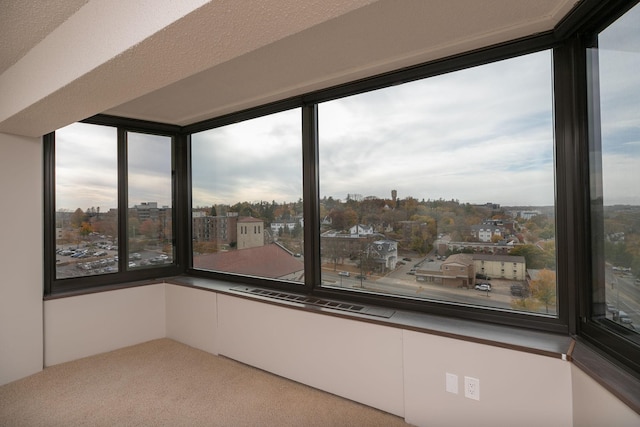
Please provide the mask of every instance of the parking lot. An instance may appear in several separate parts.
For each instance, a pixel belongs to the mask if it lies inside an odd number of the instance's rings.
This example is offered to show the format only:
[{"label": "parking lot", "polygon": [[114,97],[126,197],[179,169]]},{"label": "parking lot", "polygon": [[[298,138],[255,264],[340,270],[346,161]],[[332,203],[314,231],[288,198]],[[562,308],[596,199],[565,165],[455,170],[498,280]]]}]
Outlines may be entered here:
[{"label": "parking lot", "polygon": [[[73,247],[59,247],[56,252],[56,278],[59,279],[92,275],[114,273],[118,271],[118,248],[110,245],[94,245]],[[172,262],[172,257],[157,250],[144,250],[137,252],[131,253],[127,262],[127,268],[132,269],[150,267]]]}]

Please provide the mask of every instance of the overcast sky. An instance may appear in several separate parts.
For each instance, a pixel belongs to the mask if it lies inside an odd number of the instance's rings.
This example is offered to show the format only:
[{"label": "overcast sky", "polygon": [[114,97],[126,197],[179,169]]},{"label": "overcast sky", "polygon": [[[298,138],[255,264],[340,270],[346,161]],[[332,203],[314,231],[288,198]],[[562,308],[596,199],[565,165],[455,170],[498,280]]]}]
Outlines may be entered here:
[{"label": "overcast sky", "polygon": [[410,196],[420,199],[457,199],[462,202],[479,203],[493,202],[505,205],[552,205],[554,200],[551,58],[548,51],[524,57],[453,73],[325,103],[320,105],[320,156],[321,194],[344,198],[346,192],[390,198],[391,189],[396,189],[400,198]]},{"label": "overcast sky", "polygon": [[640,5],[636,5],[633,9],[603,32],[598,39],[598,52],[600,68],[600,87],[603,161],[603,193],[605,205],[620,204],[629,204],[640,205],[640,130]]},{"label": "overcast sky", "polygon": [[[461,202],[478,203],[494,202],[504,205],[552,205],[554,201],[552,66],[551,52],[546,51],[320,104],[319,109],[320,195],[345,200],[348,193],[389,198],[394,188],[401,199],[410,196],[420,199],[457,199]],[[193,205],[232,204],[244,201],[293,202],[302,197],[301,110],[295,109],[280,113],[199,133],[193,136]],[[600,46],[604,188],[605,204],[626,203],[640,205],[640,189],[630,183],[640,183],[640,33],[638,10],[636,6],[627,22],[606,31],[600,38]],[[116,133],[114,128],[75,124],[57,132],[56,207],[69,209],[97,207],[104,211],[116,206]],[[130,137],[130,206],[147,201],[165,205],[170,203],[169,138],[135,134]]]}]

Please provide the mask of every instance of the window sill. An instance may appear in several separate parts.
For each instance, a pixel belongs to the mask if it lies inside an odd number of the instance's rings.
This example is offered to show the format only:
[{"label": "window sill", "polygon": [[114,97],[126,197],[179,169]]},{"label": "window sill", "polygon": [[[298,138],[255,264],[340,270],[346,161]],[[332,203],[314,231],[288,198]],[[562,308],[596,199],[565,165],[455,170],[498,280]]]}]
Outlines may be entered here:
[{"label": "window sill", "polygon": [[[256,295],[238,290],[239,284],[218,280],[188,276],[180,276],[165,279],[165,283],[202,289],[252,300],[256,300],[275,305],[288,307],[294,309],[377,324],[482,344],[568,360],[568,355],[573,345],[573,340],[569,336],[500,325],[484,323],[408,311],[393,309],[393,314],[388,317],[348,312],[332,308]],[[375,307],[370,307],[382,312],[385,307]],[[346,301],[330,299],[338,303],[346,303]]]}]

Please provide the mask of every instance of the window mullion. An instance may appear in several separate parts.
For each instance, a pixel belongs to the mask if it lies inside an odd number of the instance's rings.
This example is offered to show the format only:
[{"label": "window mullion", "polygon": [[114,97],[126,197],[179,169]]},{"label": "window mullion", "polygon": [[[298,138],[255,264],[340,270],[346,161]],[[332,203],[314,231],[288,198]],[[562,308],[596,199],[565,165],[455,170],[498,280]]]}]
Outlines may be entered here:
[{"label": "window mullion", "polygon": [[118,194],[117,196],[118,204],[118,270],[121,274],[127,271],[128,255],[128,190],[128,177],[127,170],[128,166],[127,157],[127,131],[119,127],[117,132],[118,138]]},{"label": "window mullion", "polygon": [[318,161],[318,108],[316,103],[302,107],[303,176],[304,247],[305,259],[305,285],[310,289],[320,284],[320,251],[319,238],[320,222],[319,218]]}]

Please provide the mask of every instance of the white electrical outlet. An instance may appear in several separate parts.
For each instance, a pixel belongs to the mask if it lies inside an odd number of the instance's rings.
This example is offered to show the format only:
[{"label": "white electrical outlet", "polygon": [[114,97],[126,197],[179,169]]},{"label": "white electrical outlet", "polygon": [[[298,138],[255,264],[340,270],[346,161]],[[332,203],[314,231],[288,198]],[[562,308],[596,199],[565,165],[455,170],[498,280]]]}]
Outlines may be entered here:
[{"label": "white electrical outlet", "polygon": [[457,394],[458,394],[458,376],[454,374],[448,373],[446,373],[446,391],[450,393]]},{"label": "white electrical outlet", "polygon": [[464,379],[464,391],[465,397],[476,400],[480,400],[480,390],[479,379],[471,377],[465,376]]}]

